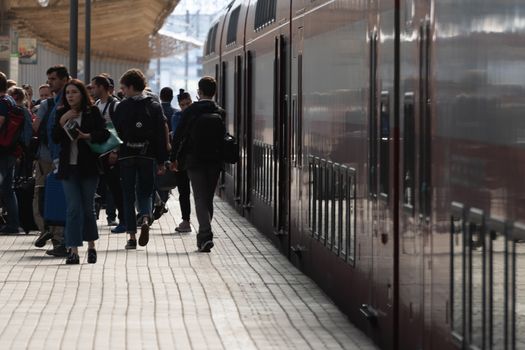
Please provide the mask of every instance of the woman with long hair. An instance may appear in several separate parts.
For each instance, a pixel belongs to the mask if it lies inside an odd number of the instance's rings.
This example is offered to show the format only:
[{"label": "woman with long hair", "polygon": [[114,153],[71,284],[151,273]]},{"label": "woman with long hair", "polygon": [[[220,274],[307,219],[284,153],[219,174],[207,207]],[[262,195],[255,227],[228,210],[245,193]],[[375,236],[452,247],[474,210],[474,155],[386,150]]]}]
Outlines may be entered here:
[{"label": "woman with long hair", "polygon": [[84,241],[88,241],[88,263],[96,263],[97,255],[95,248],[95,242],[98,238],[94,200],[99,178],[99,173],[97,160],[98,155],[92,152],[87,142],[102,143],[108,139],[109,133],[105,126],[105,121],[97,107],[93,106],[85,86],[80,80],[73,79],[64,86],[63,99],[64,107],[57,112],[56,124],[53,130],[53,141],[61,145],[57,178],[62,180],[67,206],[66,224],[64,233],[66,246],[68,250],[67,264],[79,264],[78,247],[82,246]]}]

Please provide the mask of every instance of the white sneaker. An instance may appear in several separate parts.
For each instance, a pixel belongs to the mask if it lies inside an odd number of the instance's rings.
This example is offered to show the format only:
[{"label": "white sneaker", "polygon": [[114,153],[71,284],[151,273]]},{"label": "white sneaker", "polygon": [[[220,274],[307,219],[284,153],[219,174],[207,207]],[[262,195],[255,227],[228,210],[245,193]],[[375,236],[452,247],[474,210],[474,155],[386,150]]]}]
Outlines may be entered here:
[{"label": "white sneaker", "polygon": [[191,232],[192,231],[191,229],[190,222],[185,220],[183,220],[175,230],[177,232],[183,233],[187,232]]}]

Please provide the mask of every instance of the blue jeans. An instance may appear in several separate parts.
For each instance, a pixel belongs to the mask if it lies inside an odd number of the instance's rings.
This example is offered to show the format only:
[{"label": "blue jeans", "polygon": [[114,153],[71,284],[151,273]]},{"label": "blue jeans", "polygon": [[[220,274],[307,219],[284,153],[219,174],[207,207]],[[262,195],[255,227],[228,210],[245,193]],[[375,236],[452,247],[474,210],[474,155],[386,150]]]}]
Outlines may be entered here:
[{"label": "blue jeans", "polygon": [[119,161],[121,181],[123,193],[125,220],[126,229],[128,233],[136,233],[137,230],[135,208],[135,199],[137,199],[139,212],[140,216],[146,216],[151,219],[152,207],[152,195],[154,190],[155,174],[155,163],[154,159],[135,157],[123,159]]},{"label": "blue jeans", "polygon": [[13,180],[16,158],[12,156],[4,156],[0,156],[0,190],[2,198],[3,198],[8,212],[6,230],[9,231],[18,232],[20,224],[19,219],[18,202],[13,187]]},{"label": "blue jeans", "polygon": [[76,166],[71,166],[71,170],[68,179],[62,180],[67,206],[67,212],[65,230],[64,234],[66,247],[79,247],[83,245],[83,241],[94,241],[99,238],[96,220],[95,205],[94,199],[98,183],[98,176],[84,177]]}]

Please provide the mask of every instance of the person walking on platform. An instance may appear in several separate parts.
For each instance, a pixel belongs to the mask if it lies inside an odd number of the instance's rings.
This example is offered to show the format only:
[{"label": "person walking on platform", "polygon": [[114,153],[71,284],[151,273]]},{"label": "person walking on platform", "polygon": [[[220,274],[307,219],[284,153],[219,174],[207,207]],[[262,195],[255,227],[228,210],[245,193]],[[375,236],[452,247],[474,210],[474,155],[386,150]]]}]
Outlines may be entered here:
[{"label": "person walking on platform", "polygon": [[[13,180],[16,162],[15,151],[14,149],[10,149],[0,153],[0,192],[1,192],[8,212],[6,225],[0,227],[0,234],[5,234],[18,233],[20,224],[19,217],[18,202],[13,187]],[[4,130],[7,125],[8,115],[11,109],[16,106],[15,102],[7,93],[8,87],[7,78],[4,73],[0,72],[0,130]]]},{"label": "person walking on platform", "polygon": [[175,114],[175,110],[171,105],[171,103],[173,99],[173,90],[169,87],[165,87],[160,90],[160,96],[161,104],[164,114],[167,119],[169,130],[171,133],[172,129],[171,122],[174,112]]},{"label": "person walking on platform", "polygon": [[[190,217],[191,212],[190,199],[190,182],[186,170],[179,169],[176,173],[176,181],[179,194],[179,203],[182,216],[182,220],[179,225],[175,229],[175,231],[180,233],[191,232]],[[179,93],[177,98],[180,109],[174,113],[171,121],[173,133],[177,130],[178,125],[183,112],[192,104],[192,100],[190,94],[183,89],[179,89]]]},{"label": "person walking on platform", "polygon": [[137,196],[141,230],[138,243],[142,246],[148,245],[149,237],[149,225],[152,219],[152,195],[154,190],[155,172],[160,175],[165,171],[164,163],[168,158],[165,124],[165,120],[160,103],[156,102],[153,98],[145,93],[146,79],[143,73],[137,69],[129,69],[120,79],[121,88],[126,97],[117,107],[114,118],[116,129],[123,141],[119,153],[119,163],[124,201],[125,223],[129,238],[125,249],[136,249],[137,243],[136,235],[137,227],[135,208],[135,200]]},{"label": "person walking on platform", "polygon": [[223,166],[223,145],[226,132],[224,120],[226,112],[213,101],[216,90],[216,81],[211,77],[203,77],[198,84],[199,101],[195,102],[185,110],[175,132],[172,149],[178,150],[172,153],[172,170],[187,170],[194,196],[196,212],[199,225],[199,230],[197,236],[197,247],[199,252],[210,252],[214,245],[211,224],[213,216],[213,198],[221,170]]},{"label": "person walking on platform", "polygon": [[95,208],[95,194],[98,182],[98,155],[92,152],[87,142],[102,143],[108,139],[109,135],[105,121],[97,107],[92,105],[87,91],[81,80],[73,79],[64,86],[64,107],[57,113],[57,121],[52,133],[53,141],[61,145],[58,177],[62,182],[66,199],[67,209],[65,232],[65,245],[69,249],[66,264],[79,264],[78,247],[82,246],[84,241],[88,241],[88,263],[96,263],[97,255],[95,248],[95,241],[98,237]]},{"label": "person walking on platform", "polygon": [[[122,189],[120,183],[120,173],[118,163],[118,154],[116,150],[101,158],[104,175],[101,178],[102,185],[109,189],[106,193],[106,210],[108,225],[117,225],[110,231],[113,233],[122,233],[126,231],[123,204],[123,198]],[[99,74],[91,82],[92,87],[97,100],[95,104],[99,109],[106,122],[106,125],[114,124],[113,118],[119,101],[110,94],[110,82],[108,78]],[[119,223],[112,224],[115,220],[115,206],[117,208]]]},{"label": "person walking on platform", "polygon": [[[24,113],[24,123],[20,137],[20,143],[23,149],[19,155],[19,163],[17,167],[19,169],[15,173],[17,178],[21,176],[24,177],[31,177],[33,170],[33,160],[29,153],[29,147],[33,133],[32,126],[32,116],[27,106],[28,101],[28,97],[26,93],[22,88],[16,86],[10,88],[7,93],[12,97],[16,104]],[[24,206],[20,203],[21,199],[17,197],[19,207],[19,211]],[[32,206],[31,201],[27,201],[30,208]],[[32,221],[32,213],[28,213],[28,214]],[[21,222],[23,228],[25,222]],[[20,213],[22,217],[24,213]]]},{"label": "person walking on platform", "polygon": [[60,226],[52,226],[48,228],[45,224],[43,216],[43,202],[45,182],[47,176],[53,169],[53,159],[58,158],[59,150],[59,146],[53,143],[51,139],[51,135],[55,122],[57,110],[62,107],[62,101],[63,89],[65,85],[69,80],[69,74],[67,68],[62,65],[57,65],[49,68],[46,73],[49,88],[54,97],[49,97],[41,101],[40,106],[37,112],[37,116],[33,124],[33,130],[39,140],[39,144],[37,152],[37,161],[35,164],[35,193],[33,199],[33,212],[35,221],[40,231],[40,235],[34,243],[36,247],[44,247],[50,238],[54,247],[46,251],[46,254],[57,257],[63,257],[67,256],[67,251],[64,244],[64,229]]}]

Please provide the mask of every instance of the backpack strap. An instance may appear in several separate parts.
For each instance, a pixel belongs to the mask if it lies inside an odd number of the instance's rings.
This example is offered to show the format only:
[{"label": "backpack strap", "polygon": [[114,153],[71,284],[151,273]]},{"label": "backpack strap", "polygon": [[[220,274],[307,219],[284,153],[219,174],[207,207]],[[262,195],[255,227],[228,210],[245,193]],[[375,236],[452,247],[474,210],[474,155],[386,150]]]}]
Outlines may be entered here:
[{"label": "backpack strap", "polygon": [[[107,111],[111,104],[111,101],[108,97],[108,101],[107,101],[105,106],[101,114],[102,116],[103,117],[104,117]],[[101,103],[99,99],[98,101],[97,101],[99,105]]]},{"label": "backpack strap", "polygon": [[110,96],[108,101],[109,107],[109,116],[112,121],[113,121],[115,111],[116,107],[117,99],[116,99],[112,96]]}]

